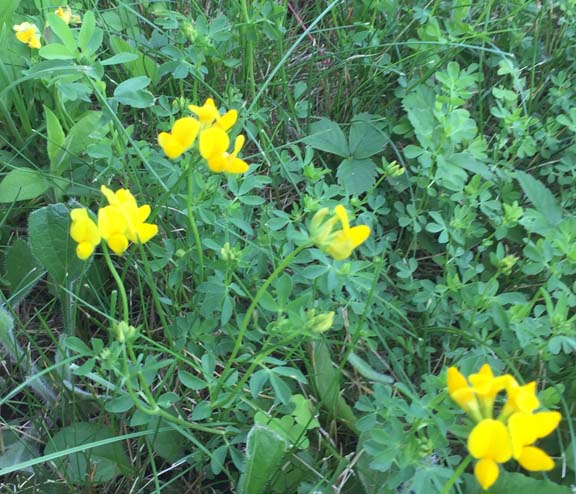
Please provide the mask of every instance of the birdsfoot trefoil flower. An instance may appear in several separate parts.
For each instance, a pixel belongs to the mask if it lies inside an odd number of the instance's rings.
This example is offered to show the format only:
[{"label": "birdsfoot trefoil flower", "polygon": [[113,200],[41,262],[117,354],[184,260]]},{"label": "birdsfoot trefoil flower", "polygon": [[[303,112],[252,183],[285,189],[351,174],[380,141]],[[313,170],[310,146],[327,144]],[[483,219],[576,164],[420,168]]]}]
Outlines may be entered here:
[{"label": "birdsfoot trefoil flower", "polygon": [[40,32],[37,26],[28,22],[25,22],[18,25],[14,25],[13,28],[15,32],[16,38],[21,42],[28,45],[30,48],[37,49],[41,48],[40,36]]}]

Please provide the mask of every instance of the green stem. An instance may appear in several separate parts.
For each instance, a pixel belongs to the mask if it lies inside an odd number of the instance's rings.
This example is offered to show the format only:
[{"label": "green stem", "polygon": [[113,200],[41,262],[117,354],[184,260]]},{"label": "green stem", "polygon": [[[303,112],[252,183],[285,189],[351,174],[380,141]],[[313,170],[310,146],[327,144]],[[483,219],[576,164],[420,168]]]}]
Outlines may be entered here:
[{"label": "green stem", "polygon": [[256,93],[255,86],[254,61],[253,52],[254,54],[253,44],[251,39],[252,33],[247,31],[251,29],[252,23],[248,11],[247,0],[241,0],[242,11],[246,25],[243,30],[244,31],[245,47],[244,51],[246,58],[246,64],[250,86],[252,100],[254,101]]},{"label": "green stem", "polygon": [[311,244],[304,244],[297,248],[280,263],[272,273],[260,287],[257,292],[247,310],[243,319],[233,350],[221,375],[221,377],[214,391],[212,402],[215,406],[216,400],[221,390],[223,383],[225,383],[233,363],[239,352],[252,315],[261,298],[264,294],[270,285],[290,264],[294,259],[298,255]]},{"label": "green stem", "polygon": [[472,458],[469,454],[462,462],[459,466],[455,471],[451,478],[447,481],[442,490],[440,494],[448,494],[450,490],[453,486],[458,478],[461,476],[464,471],[468,466],[472,460]]},{"label": "green stem", "polygon": [[226,431],[215,429],[205,426],[189,422],[179,417],[173,415],[160,408],[154,399],[148,385],[145,380],[140,370],[137,373],[139,380],[150,406],[147,407],[142,404],[131,384],[131,378],[128,364],[129,359],[136,361],[134,352],[130,343],[128,343],[123,347],[124,367],[124,371],[126,382],[126,387],[129,394],[137,409],[148,415],[158,416],[164,419],[168,422],[190,429],[211,434],[222,435],[226,435]]},{"label": "green stem", "polygon": [[199,274],[198,285],[204,280],[204,268],[202,248],[200,237],[194,215],[192,206],[193,190],[193,167],[191,163],[189,163],[187,173],[188,173],[187,186],[187,213],[191,229],[194,237],[197,255],[199,270]]},{"label": "green stem", "polygon": [[111,273],[118,287],[122,303],[123,311],[123,321],[128,322],[129,320],[129,316],[128,301],[126,291],[124,285],[120,276],[113,263],[109,253],[108,248],[105,242],[102,243],[103,249],[104,257],[109,270]]}]

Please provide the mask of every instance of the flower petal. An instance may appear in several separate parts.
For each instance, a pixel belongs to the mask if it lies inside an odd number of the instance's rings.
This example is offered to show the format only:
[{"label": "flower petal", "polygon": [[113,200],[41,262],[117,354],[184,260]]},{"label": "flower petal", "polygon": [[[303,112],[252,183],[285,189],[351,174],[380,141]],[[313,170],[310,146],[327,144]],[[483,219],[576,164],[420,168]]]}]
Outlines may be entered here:
[{"label": "flower petal", "polygon": [[200,127],[200,122],[194,118],[190,117],[187,117],[176,120],[172,129],[172,135],[178,140],[185,150],[189,149],[193,144],[198,134]]},{"label": "flower petal", "polygon": [[542,438],[548,435],[554,431],[558,425],[561,419],[561,413],[554,411],[543,411],[545,412],[540,412],[533,415],[533,422],[535,433],[537,438]]},{"label": "flower petal", "polygon": [[237,121],[238,113],[236,110],[230,110],[222,116],[217,119],[217,125],[221,128],[226,131],[230,129]]},{"label": "flower petal", "polygon": [[491,459],[499,463],[505,462],[511,458],[512,454],[512,447],[509,432],[507,428],[503,423],[493,419],[484,419],[476,425],[470,434],[468,440],[468,449],[471,455],[479,460],[484,458]]},{"label": "flower petal", "polygon": [[113,234],[108,240],[107,238],[107,243],[111,250],[117,255],[121,255],[125,252],[128,247],[129,242],[126,236],[119,234]]},{"label": "flower petal", "polygon": [[341,223],[344,231],[348,230],[349,228],[349,222],[347,213],[345,208],[341,205],[337,205],[334,210],[334,214],[337,216]]},{"label": "flower petal", "polygon": [[554,469],[554,462],[551,457],[547,455],[544,451],[539,448],[531,446],[528,446],[523,448],[522,452],[517,461],[523,468],[529,471],[548,471]]},{"label": "flower petal", "polygon": [[371,230],[367,225],[358,225],[358,226],[351,228],[348,233],[348,236],[352,244],[352,247],[355,248],[359,246],[366,241],[370,234]]},{"label": "flower petal", "polygon": [[238,158],[234,157],[229,157],[226,161],[226,165],[223,170],[225,173],[238,174],[247,172],[250,166],[244,161]]},{"label": "flower petal", "polygon": [[158,233],[158,229],[157,225],[153,224],[146,223],[142,223],[136,226],[138,242],[141,243],[145,243],[147,242]]},{"label": "flower petal", "polygon": [[230,142],[229,138],[226,132],[221,129],[216,127],[207,129],[200,133],[199,142],[199,149],[200,153],[204,159],[209,160],[215,156],[222,156],[228,149]]},{"label": "flower petal", "polygon": [[219,117],[218,111],[212,98],[208,98],[202,106],[190,105],[188,107],[192,112],[196,114],[201,123],[208,125],[212,124],[213,121]]},{"label": "flower petal", "polygon": [[495,483],[499,475],[499,468],[496,462],[489,459],[482,459],[475,464],[474,473],[478,482],[484,490],[487,489]]},{"label": "flower petal", "polygon": [[172,159],[176,159],[186,150],[180,141],[172,135],[166,132],[161,132],[158,136],[158,143],[168,158]]}]

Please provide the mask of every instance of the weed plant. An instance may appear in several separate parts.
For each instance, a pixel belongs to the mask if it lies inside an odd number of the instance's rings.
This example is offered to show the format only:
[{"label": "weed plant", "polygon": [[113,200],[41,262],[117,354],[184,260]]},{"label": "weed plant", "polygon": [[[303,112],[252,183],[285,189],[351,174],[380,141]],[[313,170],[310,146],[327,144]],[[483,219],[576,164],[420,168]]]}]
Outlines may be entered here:
[{"label": "weed plant", "polygon": [[576,0],[478,0],[220,1],[4,0],[0,1],[0,294],[0,492],[21,494],[134,493],[344,494],[571,493],[576,483],[575,399],[576,309]]}]

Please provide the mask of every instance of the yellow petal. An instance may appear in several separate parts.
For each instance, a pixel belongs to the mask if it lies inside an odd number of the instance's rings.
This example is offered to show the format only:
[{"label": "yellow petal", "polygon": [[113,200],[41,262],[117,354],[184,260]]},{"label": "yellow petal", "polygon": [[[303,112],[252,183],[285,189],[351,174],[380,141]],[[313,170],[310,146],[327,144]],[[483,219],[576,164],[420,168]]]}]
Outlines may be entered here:
[{"label": "yellow petal", "polygon": [[503,423],[493,419],[484,419],[476,425],[470,434],[468,440],[468,449],[471,455],[478,459],[490,459],[500,463],[505,462],[511,458],[512,454],[512,447],[509,432],[507,428]]},{"label": "yellow petal", "polygon": [[129,242],[126,236],[119,234],[113,234],[108,240],[107,238],[107,243],[111,250],[118,255],[122,255],[128,247]]},{"label": "yellow petal", "polygon": [[238,114],[237,110],[229,110],[227,113],[217,119],[217,125],[221,128],[226,131],[230,129],[236,123]]},{"label": "yellow petal", "polygon": [[98,227],[103,238],[108,241],[111,237],[117,234],[125,235],[127,228],[127,220],[119,208],[112,206],[105,206],[107,207],[100,208],[98,212]]},{"label": "yellow petal", "polygon": [[489,459],[482,459],[476,463],[474,470],[475,477],[483,489],[487,489],[495,483],[499,475],[499,468],[496,462]]},{"label": "yellow petal", "polygon": [[41,48],[41,44],[39,36],[35,35],[30,39],[30,40],[28,43],[29,47],[35,49],[39,49]]},{"label": "yellow petal", "polygon": [[542,450],[536,447],[528,446],[523,448],[522,452],[517,461],[523,468],[529,471],[548,471],[554,469],[554,461]]},{"label": "yellow petal", "polygon": [[142,223],[136,226],[138,241],[141,243],[145,243],[147,242],[158,233],[158,229],[157,225],[153,224],[146,223]]},{"label": "yellow petal", "polygon": [[181,144],[185,150],[189,149],[193,144],[198,134],[200,127],[200,122],[194,118],[190,117],[187,117],[176,120],[172,129],[172,134]]},{"label": "yellow petal", "polygon": [[113,191],[105,186],[106,185],[101,185],[100,191],[106,198],[111,205],[116,201],[116,197]]},{"label": "yellow petal", "polygon": [[345,231],[349,229],[349,222],[347,213],[345,209],[342,205],[337,205],[334,210],[334,214],[337,216],[341,223],[343,228]]},{"label": "yellow petal", "polygon": [[226,157],[222,155],[215,155],[207,160],[207,163],[210,170],[215,173],[221,173],[225,171],[225,169],[228,165]]},{"label": "yellow petal", "polygon": [[94,251],[94,245],[88,242],[82,242],[77,245],[76,252],[78,258],[82,260],[86,260],[87,259],[91,256]]},{"label": "yellow petal", "polygon": [[208,98],[205,102],[203,106],[188,105],[188,107],[191,111],[197,115],[200,122],[206,125],[210,125],[213,121],[219,117],[218,111],[212,98]]},{"label": "yellow petal", "polygon": [[351,241],[353,249],[357,247],[364,243],[369,236],[371,231],[367,225],[360,225],[350,229],[348,233],[349,238]]},{"label": "yellow petal", "polygon": [[448,391],[451,396],[455,391],[460,389],[469,387],[468,383],[465,377],[460,372],[456,367],[449,367],[447,374],[447,381]]},{"label": "yellow petal", "polygon": [[151,212],[151,208],[150,205],[144,205],[138,208],[137,222],[143,222],[147,219]]},{"label": "yellow petal", "polygon": [[558,425],[561,419],[561,413],[554,411],[546,411],[544,412],[540,412],[533,415],[533,425],[535,432],[537,438],[542,438],[548,435],[554,431]]},{"label": "yellow petal", "polygon": [[229,138],[225,131],[216,127],[207,129],[200,133],[199,142],[199,149],[200,153],[204,159],[208,160],[215,156],[222,156],[228,149],[230,143]]},{"label": "yellow petal", "polygon": [[229,157],[226,161],[226,165],[223,170],[225,173],[238,174],[247,172],[249,168],[249,165],[241,159],[234,157]]},{"label": "yellow petal", "polygon": [[235,158],[242,148],[245,142],[245,136],[243,135],[238,135],[235,140],[234,150],[232,154]]},{"label": "yellow petal", "polygon": [[172,159],[176,159],[186,150],[180,141],[172,135],[166,132],[161,132],[158,136],[158,143],[168,158]]}]

